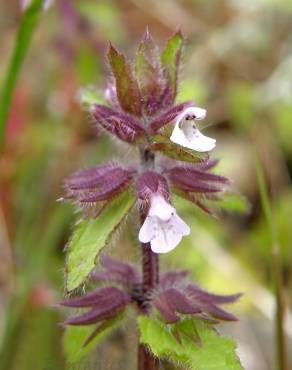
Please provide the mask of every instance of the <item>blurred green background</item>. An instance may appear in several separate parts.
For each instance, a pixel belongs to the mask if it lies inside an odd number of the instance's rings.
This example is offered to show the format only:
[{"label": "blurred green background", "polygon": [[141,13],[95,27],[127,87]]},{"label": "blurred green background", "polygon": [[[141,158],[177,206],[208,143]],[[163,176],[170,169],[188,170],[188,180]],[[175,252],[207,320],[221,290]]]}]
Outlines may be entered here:
[{"label": "blurred green background", "polygon": [[[222,330],[232,335],[238,343],[238,352],[246,370],[262,370],[275,369],[275,347],[273,277],[271,246],[262,211],[255,167],[255,150],[262,164],[272,205],[273,221],[277,229],[283,275],[283,290],[287,306],[284,328],[289,347],[292,343],[292,318],[290,309],[292,302],[292,190],[291,185],[292,163],[292,2],[288,0],[143,0],[102,1],[92,0],[56,0],[52,7],[40,17],[17,83],[10,112],[4,147],[0,160],[0,343],[2,347],[0,369],[11,370],[112,369],[136,369],[136,328],[130,316],[128,334],[118,330],[80,365],[67,364],[62,345],[62,328],[57,324],[63,320],[62,312],[52,309],[52,304],[63,297],[64,249],[76,217],[73,207],[55,202],[62,194],[62,181],[71,171],[99,163],[109,158],[129,158],[133,155],[127,146],[114,143],[106,136],[96,137],[92,129],[89,115],[80,108],[77,97],[80,87],[91,85],[103,89],[108,72],[104,56],[109,41],[132,57],[137,44],[147,25],[160,46],[179,25],[187,38],[178,101],[193,99],[200,106],[207,108],[206,132],[218,140],[214,156],[220,158],[220,172],[233,179],[234,185],[249,201],[248,212],[242,214],[236,205],[233,213],[222,213],[220,219],[209,219],[199,211],[179,203],[180,211],[192,226],[192,235],[170,255],[161,258],[163,267],[176,266],[190,269],[194,278],[211,291],[228,293],[240,291],[246,293],[233,310],[240,318],[239,323],[225,325]],[[17,31],[23,15],[18,2],[2,0],[0,17],[0,87],[4,82]],[[140,262],[135,230],[128,230],[117,245],[108,247],[109,253],[123,256],[128,260]]]}]

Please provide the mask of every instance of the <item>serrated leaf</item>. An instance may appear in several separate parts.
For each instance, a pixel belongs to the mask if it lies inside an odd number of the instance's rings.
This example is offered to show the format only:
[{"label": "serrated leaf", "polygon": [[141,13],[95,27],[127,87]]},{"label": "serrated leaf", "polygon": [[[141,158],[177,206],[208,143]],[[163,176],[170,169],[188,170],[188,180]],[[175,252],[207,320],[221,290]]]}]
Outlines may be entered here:
[{"label": "serrated leaf", "polygon": [[124,111],[131,113],[140,117],[141,113],[141,99],[140,92],[137,81],[133,77],[130,65],[126,60],[125,56],[117,51],[112,45],[109,50],[108,55],[109,62],[116,82],[116,89],[119,102]]},{"label": "serrated leaf", "polygon": [[216,202],[222,210],[225,210],[229,212],[233,212],[241,214],[247,213],[249,210],[249,204],[247,200],[242,196],[238,194],[225,194],[223,198]]},{"label": "serrated leaf", "polygon": [[69,245],[66,270],[67,274],[67,281],[66,283],[67,291],[71,291],[81,285],[95,266],[96,258],[99,252],[106,244],[111,234],[121,222],[135,202],[135,198],[133,194],[126,192],[124,192],[113,200],[105,209],[97,219],[88,219],[84,220],[77,225]]},{"label": "serrated leaf", "polygon": [[140,342],[149,346],[154,355],[160,358],[166,357],[174,362],[180,362],[188,366],[188,369],[197,370],[242,370],[242,368],[236,354],[236,347],[233,341],[228,337],[219,335],[207,324],[201,321],[192,319],[186,319],[176,324],[167,325],[160,321],[141,315],[138,319],[140,331]]},{"label": "serrated leaf", "polygon": [[170,88],[171,86],[173,96],[175,97],[177,89],[177,81],[179,65],[183,44],[183,37],[180,31],[178,31],[170,38],[167,44],[162,53],[162,64],[163,68],[167,71],[169,80]]},{"label": "serrated leaf", "polygon": [[83,87],[85,88],[81,88],[78,92],[78,100],[82,106],[83,105],[85,108],[89,108],[92,106],[96,104],[102,104],[105,102],[104,101],[100,96],[94,87]]},{"label": "serrated leaf", "polygon": [[94,332],[95,328],[94,326],[71,327],[67,327],[63,337],[63,345],[64,351],[66,358],[69,363],[75,363],[79,361],[84,357],[90,353],[94,348],[116,329],[121,322],[121,318],[117,318],[107,322],[103,330],[99,332],[97,336],[91,341],[86,345],[84,345],[89,336]]},{"label": "serrated leaf", "polygon": [[170,142],[158,142],[151,145],[150,144],[150,149],[153,151],[160,152],[161,154],[171,158],[175,160],[187,162],[191,163],[195,163],[199,162],[203,160],[203,157],[193,153],[185,149],[184,148]]}]

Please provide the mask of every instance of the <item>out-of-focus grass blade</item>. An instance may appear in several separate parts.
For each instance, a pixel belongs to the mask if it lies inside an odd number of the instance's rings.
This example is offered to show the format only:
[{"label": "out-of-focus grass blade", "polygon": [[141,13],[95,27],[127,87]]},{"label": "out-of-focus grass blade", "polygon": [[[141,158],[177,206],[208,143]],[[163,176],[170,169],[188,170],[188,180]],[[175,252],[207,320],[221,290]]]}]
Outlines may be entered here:
[{"label": "out-of-focus grass blade", "polygon": [[262,167],[259,159],[257,153],[255,156],[255,161],[256,171],[259,189],[259,192],[264,216],[270,236],[270,241],[272,246],[274,245],[276,240],[275,227],[274,221],[272,215],[272,211],[265,180]]},{"label": "out-of-focus grass blade", "polygon": [[277,368],[280,370],[288,370],[286,337],[284,331],[286,305],[285,307],[284,294],[283,279],[281,262],[281,258],[279,250],[278,234],[273,215],[271,203],[269,199],[268,192],[261,163],[259,157],[256,152],[255,157],[255,163],[260,196],[264,215],[267,224],[267,228],[270,236],[271,250],[271,268],[273,279],[277,306],[276,307],[276,331],[275,338],[277,349]]},{"label": "out-of-focus grass blade", "polygon": [[0,149],[3,147],[5,132],[12,99],[20,69],[26,55],[34,31],[36,27],[37,22],[42,11],[43,0],[34,0],[30,6],[27,9],[22,18],[11,58],[0,95]]}]

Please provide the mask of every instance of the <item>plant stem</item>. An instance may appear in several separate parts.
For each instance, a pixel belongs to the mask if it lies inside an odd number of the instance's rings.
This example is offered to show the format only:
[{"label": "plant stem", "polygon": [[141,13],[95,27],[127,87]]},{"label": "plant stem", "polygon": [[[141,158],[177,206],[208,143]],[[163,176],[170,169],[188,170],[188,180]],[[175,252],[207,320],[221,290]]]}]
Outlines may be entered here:
[{"label": "plant stem", "polygon": [[[158,255],[152,252],[151,247],[149,242],[145,244],[141,243],[142,253],[143,284],[142,290],[143,298],[143,308],[146,315],[149,313],[149,308],[148,298],[150,292],[155,288],[159,281],[159,266]],[[155,357],[152,354],[143,344],[139,344],[138,353],[138,370],[159,370],[159,360]],[[154,154],[146,150],[141,150],[141,161],[143,167],[152,168],[154,167]],[[140,217],[141,219],[141,225],[143,224],[147,216],[145,212],[141,211]]]},{"label": "plant stem", "polygon": [[[141,244],[143,256],[142,262],[143,266],[143,299],[145,314],[147,315],[149,312],[149,305],[147,301],[147,298],[152,289],[157,285],[159,280],[159,276],[158,255],[152,252],[150,247],[150,243],[145,244]],[[139,344],[138,357],[138,370],[155,370],[159,369],[159,360],[153,356],[149,350],[142,344]],[[140,218],[143,220],[143,217]]]}]

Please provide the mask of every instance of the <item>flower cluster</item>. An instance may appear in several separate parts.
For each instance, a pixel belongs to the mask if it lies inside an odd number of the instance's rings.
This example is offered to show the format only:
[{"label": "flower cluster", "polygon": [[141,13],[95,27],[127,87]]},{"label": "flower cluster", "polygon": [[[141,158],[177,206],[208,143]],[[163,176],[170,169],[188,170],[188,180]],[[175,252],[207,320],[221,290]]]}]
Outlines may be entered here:
[{"label": "flower cluster", "polygon": [[[229,182],[226,178],[210,173],[216,162],[206,157],[199,157],[196,153],[208,152],[214,149],[216,141],[203,135],[196,126],[196,121],[206,118],[206,110],[198,107],[191,102],[174,105],[177,88],[177,81],[182,39],[180,32],[174,35],[169,44],[175,43],[179,45],[174,56],[175,65],[167,60],[167,52],[163,53],[161,58],[150,35],[147,31],[137,51],[134,73],[123,55],[110,46],[108,56],[114,79],[109,82],[104,94],[109,106],[93,104],[90,109],[94,124],[98,131],[102,129],[119,139],[129,144],[138,146],[144,153],[148,154],[143,167],[138,166],[129,168],[113,163],[78,172],[65,181],[66,197],[87,209],[103,209],[105,203],[110,201],[120,193],[131,189],[136,192],[139,206],[148,211],[139,234],[139,240],[143,243],[150,243],[154,253],[165,253],[176,247],[184,236],[190,234],[190,229],[178,215],[171,203],[171,189],[180,196],[194,203],[206,212],[210,212],[204,201],[208,200],[217,200],[224,187]],[[155,151],[159,151],[160,156],[154,160]],[[170,136],[168,127],[173,127]]]},{"label": "flower cluster", "polygon": [[[61,302],[60,305],[67,307],[86,310],[84,312],[65,321],[65,325],[73,326],[96,325],[92,333],[87,339],[85,345],[94,338],[108,321],[117,318],[122,315],[126,308],[131,305],[141,312],[143,312],[145,303],[142,293],[142,277],[134,266],[104,256],[101,260],[103,271],[91,273],[91,280],[100,283],[108,282],[116,284],[113,286],[107,286],[99,288],[84,296]],[[187,281],[187,271],[173,271],[161,274],[160,282],[157,286],[147,297],[147,305],[151,305],[163,321],[168,324],[172,324],[180,320],[183,315],[192,315],[211,324],[215,324],[220,321],[234,321],[237,319],[231,314],[219,307],[219,305],[231,303],[235,302],[240,296],[240,294],[228,295],[218,295],[210,293]]]},{"label": "flower cluster", "polygon": [[160,164],[160,173],[155,170],[147,170],[140,174],[136,168],[125,168],[116,163],[111,163],[75,173],[65,181],[66,198],[74,201],[77,205],[87,208],[97,209],[97,216],[105,205],[122,192],[132,190],[137,194],[137,202],[140,208],[147,211],[147,215],[139,233],[139,240],[143,243],[150,243],[152,251],[156,253],[165,253],[174,249],[185,235],[189,235],[190,229],[177,214],[175,209],[170,203],[170,186],[173,191],[182,197],[191,201],[207,212],[209,208],[203,203],[207,199],[218,199],[223,187],[229,181],[224,177],[207,172],[216,162],[208,160],[195,164],[183,164],[170,160],[165,162]]}]

